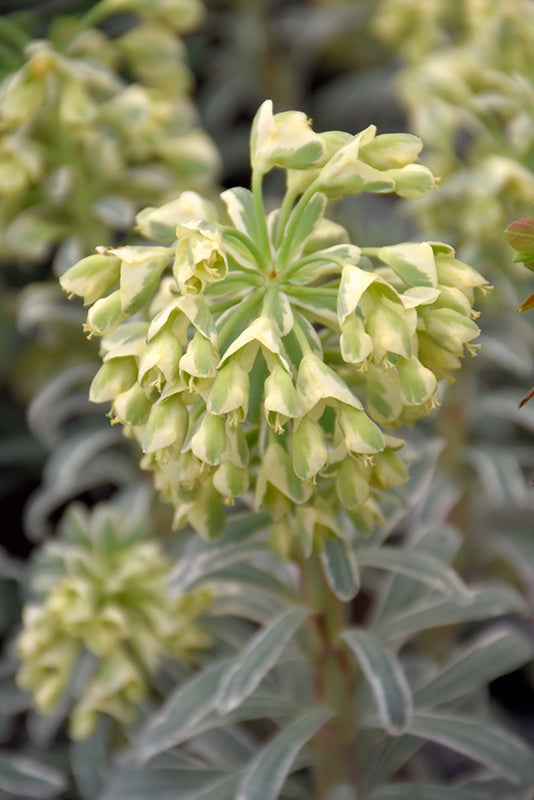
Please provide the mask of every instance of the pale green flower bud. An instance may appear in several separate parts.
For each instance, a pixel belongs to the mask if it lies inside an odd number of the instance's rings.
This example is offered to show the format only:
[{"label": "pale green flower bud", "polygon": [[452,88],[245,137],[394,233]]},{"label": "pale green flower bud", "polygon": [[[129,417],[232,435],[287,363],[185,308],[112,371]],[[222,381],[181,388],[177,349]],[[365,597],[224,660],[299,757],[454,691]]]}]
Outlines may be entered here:
[{"label": "pale green flower bud", "polygon": [[447,252],[436,252],[436,260],[437,272],[439,284],[449,287],[460,289],[465,295],[472,305],[474,298],[473,289],[478,288],[483,292],[487,291],[491,288],[488,282],[478,271],[454,257],[454,252],[452,248]]},{"label": "pale green flower bud", "polygon": [[395,191],[395,181],[385,173],[374,168],[360,159],[359,154],[360,148],[374,139],[376,132],[376,126],[372,125],[352,137],[350,141],[338,150],[322,168],[317,179],[317,189],[332,198],[358,193],[365,191],[381,193]]},{"label": "pale green flower bud", "polygon": [[113,401],[117,396],[131,388],[135,384],[137,377],[137,366],[134,357],[124,357],[122,358],[113,358],[105,362],[97,372],[92,381],[89,393],[89,398],[91,402],[99,403],[109,401]]},{"label": "pale green flower bud", "polygon": [[423,366],[416,356],[409,359],[399,358],[396,366],[399,374],[402,400],[405,405],[423,405],[435,397],[437,390],[437,381],[433,372]]},{"label": "pale green flower bud", "polygon": [[386,447],[385,450],[377,454],[374,458],[372,470],[372,484],[387,489],[404,485],[410,477],[405,463],[399,458],[391,447]]},{"label": "pale green flower bud", "polygon": [[301,412],[298,396],[291,374],[280,364],[276,364],[265,381],[264,386],[264,410],[267,421],[276,433],[282,433],[284,425],[288,419],[297,417]]},{"label": "pale green flower bud", "polygon": [[179,136],[168,137],[157,145],[156,151],[159,156],[181,174],[183,178],[198,184],[214,178],[220,170],[220,157],[210,137],[201,128],[194,128]]},{"label": "pale green flower bud", "polygon": [[176,247],[173,273],[182,292],[186,293],[190,292],[195,293],[202,292],[207,284],[223,280],[227,273],[228,268],[227,259],[222,244],[222,238],[218,229],[211,223],[207,221],[194,221],[177,225],[176,233],[178,240]]},{"label": "pale green flower bud", "polygon": [[173,253],[171,248],[159,247],[124,246],[108,250],[108,252],[120,259],[120,295],[122,312],[127,316],[131,316],[141,309],[149,300],[159,283],[162,272],[170,263]]},{"label": "pale green flower bud", "polygon": [[268,446],[263,456],[256,483],[255,498],[255,508],[260,508],[271,485],[290,501],[301,504],[307,501],[311,495],[312,489],[311,485],[300,480],[295,474],[291,460],[286,449],[276,441],[271,441]]},{"label": "pale green flower bud", "polygon": [[117,395],[113,401],[113,422],[120,422],[125,425],[136,426],[143,424],[147,419],[152,406],[143,388],[136,382],[127,390]]},{"label": "pale green flower bud", "polygon": [[368,470],[362,469],[358,462],[354,460],[351,456],[347,456],[341,463],[336,478],[336,489],[339,498],[344,507],[350,510],[356,509],[362,506],[368,499],[370,490],[369,483],[370,474]]},{"label": "pale green flower bud", "polygon": [[165,386],[174,387],[179,380],[179,365],[182,354],[182,348],[178,340],[171,330],[163,328],[149,341],[139,361],[139,382],[145,388],[153,386],[160,390]]},{"label": "pale green flower bud", "polygon": [[87,257],[78,262],[64,273],[59,279],[62,289],[70,295],[77,295],[82,297],[85,305],[91,305],[100,298],[104,297],[118,283],[120,271],[120,259],[107,253],[98,253]]},{"label": "pale green flower bud", "polygon": [[430,308],[421,309],[421,316],[424,321],[426,332],[438,343],[460,357],[463,353],[463,345],[479,336],[480,330],[474,321],[452,309],[444,308]]},{"label": "pale green flower bud", "polygon": [[395,425],[399,423],[399,419],[403,411],[399,377],[396,370],[390,369],[386,371],[374,369],[370,369],[365,375],[365,385],[368,411],[375,421],[385,425]]},{"label": "pale green flower bud", "polygon": [[83,85],[77,80],[67,79],[62,85],[60,94],[58,111],[61,122],[66,128],[70,127],[83,129],[83,127],[93,124],[98,108]]},{"label": "pale green flower bud", "polygon": [[213,414],[206,413],[203,417],[200,425],[191,439],[191,449],[195,456],[205,463],[215,466],[227,459],[228,444],[226,432],[226,427],[224,418]]},{"label": "pale green flower bud", "polygon": [[401,302],[394,298],[394,291],[375,283],[368,291],[366,295],[372,306],[363,312],[366,317],[366,330],[372,340],[375,359],[379,364],[388,352],[407,358],[411,358],[416,342],[415,336],[417,323],[417,314],[415,309],[406,309]]},{"label": "pale green flower bud", "polygon": [[376,136],[369,142],[360,146],[359,157],[371,166],[379,170],[400,169],[416,161],[423,146],[422,140],[412,134],[402,133],[384,134]]},{"label": "pale green flower bud", "polygon": [[82,326],[90,339],[93,335],[103,336],[112,332],[126,319],[126,315],[122,312],[120,290],[116,290],[107,296],[96,301],[89,310],[87,317],[87,322]]},{"label": "pale green flower bud", "polygon": [[305,170],[299,169],[287,169],[287,188],[296,194],[302,194],[308,187],[319,175],[321,166],[327,163],[336,152],[351,141],[353,137],[349,133],[338,131],[328,131],[317,134],[324,144],[324,154],[316,168],[311,167]]},{"label": "pale green flower bud", "polygon": [[305,416],[293,431],[292,442],[291,446],[293,466],[295,473],[301,480],[306,481],[314,479],[317,474],[326,464],[328,460],[328,451],[325,433],[319,424]]},{"label": "pale green flower bud", "polygon": [[389,169],[385,174],[395,182],[394,191],[401,197],[409,199],[420,199],[428,195],[437,184],[436,180],[430,170],[422,165],[415,164],[411,164],[399,169]]},{"label": "pale green flower bud", "polygon": [[179,452],[183,446],[188,429],[189,421],[189,415],[183,403],[179,394],[174,394],[157,402],[153,407],[147,420],[143,435],[143,453],[154,453],[170,447]]},{"label": "pale green flower bud", "polygon": [[322,414],[325,405],[329,403],[343,403],[361,409],[361,404],[338,374],[316,356],[308,353],[300,362],[297,378],[297,392],[301,409],[301,414],[308,414],[313,411],[313,415],[316,419]]},{"label": "pale green flower bud", "polygon": [[363,322],[357,314],[352,314],[345,319],[341,326],[340,348],[343,359],[348,363],[359,364],[366,361],[367,357],[373,352],[373,341],[370,335],[366,331]]},{"label": "pale green flower bud", "polygon": [[177,239],[176,231],[177,225],[196,219],[204,219],[216,221],[216,213],[214,205],[194,191],[185,191],[176,199],[157,208],[151,207],[146,208],[139,212],[135,219],[137,230],[148,239],[164,241],[170,244]]},{"label": "pale green flower bud", "polygon": [[383,450],[385,446],[385,441],[381,430],[364,411],[341,403],[338,412],[338,422],[343,438],[343,444],[349,452],[360,454],[373,454]]},{"label": "pale green flower bud", "polygon": [[419,360],[433,372],[438,382],[444,378],[449,382],[452,382],[451,370],[458,370],[461,366],[460,358],[456,354],[445,347],[441,346],[435,339],[424,331],[418,332],[419,348],[419,352],[418,356]]},{"label": "pale green flower bud", "polygon": [[273,115],[273,105],[271,100],[266,100],[260,107],[253,120],[250,139],[251,164],[253,169],[263,174],[276,166],[291,169],[307,169],[320,161],[326,152],[323,140],[311,129],[311,122],[304,113],[296,111],[283,112]]},{"label": "pale green flower bud", "polygon": [[242,495],[248,490],[249,484],[249,477],[247,469],[235,466],[229,460],[219,466],[216,470],[213,476],[213,485],[223,497],[226,505],[234,505],[233,498]]},{"label": "pale green flower bud", "polygon": [[181,358],[179,364],[180,375],[183,381],[189,386],[190,390],[195,391],[198,383],[203,379],[214,378],[217,373],[217,365],[219,361],[219,355],[216,349],[209,340],[198,331],[196,331],[184,354]]},{"label": "pale green flower bud", "polygon": [[226,415],[230,425],[235,426],[242,422],[246,419],[248,411],[250,391],[250,381],[248,373],[241,365],[237,359],[233,358],[220,368],[211,387],[206,406],[209,413],[219,415]]}]

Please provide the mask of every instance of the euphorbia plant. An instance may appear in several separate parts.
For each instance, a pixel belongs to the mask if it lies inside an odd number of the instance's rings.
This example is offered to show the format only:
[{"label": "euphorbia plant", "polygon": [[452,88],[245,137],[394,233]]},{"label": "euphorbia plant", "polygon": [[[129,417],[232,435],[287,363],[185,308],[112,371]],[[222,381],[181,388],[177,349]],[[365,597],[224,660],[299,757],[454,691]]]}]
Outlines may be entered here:
[{"label": "euphorbia plant", "polygon": [[[506,786],[526,786],[533,776],[528,749],[500,728],[481,723],[462,698],[500,672],[527,660],[532,649],[514,629],[505,626],[466,641],[451,657],[437,646],[422,651],[417,637],[421,630],[522,610],[521,598],[507,586],[466,587],[449,565],[458,546],[457,535],[426,518],[412,498],[411,514],[423,514],[416,536],[408,539],[396,525],[408,471],[401,455],[404,442],[389,431],[431,412],[438,404],[438,382],[449,378],[478,332],[473,292],[487,281],[443,243],[420,242],[368,248],[351,243],[345,230],[324,216],[328,201],[359,192],[392,193],[417,200],[435,187],[434,175],[417,161],[423,143],[411,134],[378,135],[374,125],[355,135],[334,131],[316,133],[302,112],[275,113],[267,100],[254,118],[251,135],[252,190],[239,187],[222,192],[220,209],[191,191],[162,207],[146,209],[137,216],[138,232],[157,244],[99,249],[64,273],[61,286],[90,305],[85,330],[101,338],[103,364],[90,387],[94,402],[111,402],[111,416],[144,450],[140,466],[153,472],[155,486],[175,508],[174,527],[192,526],[207,542],[184,535],[184,553],[171,580],[171,590],[182,592],[208,581],[215,615],[245,616],[261,626],[243,640],[243,629],[212,625],[230,648],[230,658],[216,659],[174,692],[160,713],[148,719],[132,746],[137,763],[181,745],[180,757],[187,761],[187,741],[195,741],[211,770],[195,797],[241,798],[312,797],[330,798],[413,797],[414,785],[395,781],[422,742],[429,739],[450,747],[502,775]],[[286,191],[280,207],[266,213],[262,189],[264,176],[275,167],[285,171]],[[265,733],[244,727],[237,751],[236,724],[258,717],[271,718],[280,732],[255,752]],[[234,754],[220,776],[219,762],[197,743],[215,729],[215,740]],[[285,782],[296,755],[316,733],[308,770]],[[125,796],[138,768],[127,767],[111,796]],[[190,785],[191,773],[170,779],[169,792]],[[396,574],[395,579],[378,581],[374,569]]]}]

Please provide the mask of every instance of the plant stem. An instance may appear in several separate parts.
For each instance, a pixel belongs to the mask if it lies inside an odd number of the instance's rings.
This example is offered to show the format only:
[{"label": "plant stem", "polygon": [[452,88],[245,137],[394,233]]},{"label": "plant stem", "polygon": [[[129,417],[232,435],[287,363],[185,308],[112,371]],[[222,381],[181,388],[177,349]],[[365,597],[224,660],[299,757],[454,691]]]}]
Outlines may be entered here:
[{"label": "plant stem", "polygon": [[305,601],[316,608],[317,612],[309,622],[311,649],[311,658],[314,668],[314,688],[317,705],[328,705],[337,713],[318,733],[315,740],[317,757],[315,773],[319,800],[326,800],[332,788],[337,784],[346,784],[355,788],[358,784],[358,773],[355,750],[351,742],[354,728],[353,710],[355,685],[354,671],[345,650],[338,646],[338,636],[345,624],[346,606],[332,594],[325,580],[318,557],[314,555],[301,561],[301,592]]},{"label": "plant stem", "polygon": [[265,214],[262,186],[263,180],[263,174],[253,170],[252,173],[252,190],[260,239],[260,249],[264,255],[264,259],[266,269],[270,270],[272,255]]}]

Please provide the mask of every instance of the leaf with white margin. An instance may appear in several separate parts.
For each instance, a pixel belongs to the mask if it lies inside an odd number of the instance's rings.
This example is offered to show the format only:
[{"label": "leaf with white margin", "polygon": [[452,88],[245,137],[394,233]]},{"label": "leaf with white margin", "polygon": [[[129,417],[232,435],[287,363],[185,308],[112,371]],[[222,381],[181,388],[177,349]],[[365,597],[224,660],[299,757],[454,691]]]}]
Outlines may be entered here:
[{"label": "leaf with white margin", "polygon": [[414,699],[418,707],[438,705],[458,698],[470,693],[500,676],[517,669],[531,660],[534,655],[534,644],[527,636],[507,625],[500,625],[485,632],[458,648],[446,664],[441,666],[438,672],[430,677],[427,682],[414,692]]},{"label": "leaf with white margin", "polygon": [[[299,256],[307,240],[324,214],[327,203],[325,195],[317,192],[307,204],[296,225],[291,241],[291,254]],[[291,226],[291,217],[288,223]]]},{"label": "leaf with white margin", "polygon": [[433,712],[426,713],[421,712],[414,714],[408,731],[410,735],[440,744],[453,750],[518,783],[530,786],[534,785],[534,762],[531,749],[521,740],[493,721],[474,719],[465,715]]},{"label": "leaf with white margin", "polygon": [[322,568],[329,586],[337,598],[344,602],[351,600],[357,595],[360,587],[358,564],[353,551],[342,538],[327,538],[321,555]]},{"label": "leaf with white margin", "polygon": [[306,354],[300,364],[297,377],[297,391],[301,404],[302,414],[308,413],[322,400],[334,400],[344,403],[353,408],[363,410],[361,402],[357,399],[345,382],[338,376],[336,372],[326,365],[314,354]]},{"label": "leaf with white margin", "polygon": [[423,305],[429,305],[436,301],[441,293],[441,289],[423,286],[416,286],[408,289],[399,296],[403,306],[405,309],[414,308]]},{"label": "leaf with white margin", "polygon": [[286,285],[285,290],[288,295],[290,295],[292,305],[296,306],[311,317],[313,321],[321,323],[337,331],[338,329],[338,321],[336,311],[336,299],[330,296],[326,296],[318,287],[311,287],[292,285]]},{"label": "leaf with white margin", "polygon": [[383,247],[378,250],[378,258],[392,268],[399,277],[409,286],[437,287],[438,282],[434,252],[429,242],[413,243],[409,242],[390,246]]},{"label": "leaf with white margin", "polygon": [[156,755],[177,745],[188,739],[190,730],[204,718],[214,707],[220,679],[228,667],[229,659],[208,666],[181,685],[168,697],[161,709],[151,716],[147,725],[143,728],[135,746],[137,759],[144,764]]},{"label": "leaf with white margin", "polygon": [[284,337],[293,329],[294,319],[292,308],[287,296],[284,292],[278,290],[270,308],[270,315],[277,327],[279,335]]},{"label": "leaf with white margin", "polygon": [[306,712],[278,733],[258,754],[248,767],[241,782],[235,800],[276,800],[297,755],[304,746],[333,715],[331,711],[323,708]]},{"label": "leaf with white margin", "polygon": [[402,782],[397,784],[389,784],[371,793],[368,800],[481,800],[481,794],[473,792],[456,787],[450,787],[440,786],[433,784],[427,784]]},{"label": "leaf with white margin", "polygon": [[415,548],[407,549],[385,545],[379,548],[369,547],[363,547],[356,550],[358,562],[361,567],[370,567],[393,572],[426,584],[435,590],[456,598],[461,602],[467,602],[470,596],[469,590],[456,572],[440,559],[427,552],[419,551]]},{"label": "leaf with white margin", "polygon": [[395,654],[387,648],[371,633],[362,629],[351,628],[346,630],[340,635],[357,659],[372,690],[379,714],[382,727],[392,735],[397,735],[405,731],[410,724],[412,712],[412,696],[402,668]]},{"label": "leaf with white margin", "polygon": [[470,601],[460,604],[451,600],[438,600],[432,601],[427,598],[421,600],[414,606],[382,620],[375,630],[384,638],[396,638],[414,634],[424,630],[466,622],[488,619],[511,613],[525,613],[525,602],[522,596],[510,586],[503,584],[495,584],[472,589]]},{"label": "leaf with white margin", "polygon": [[278,660],[284,649],[302,623],[313,611],[309,608],[297,606],[284,611],[255,634],[237,655],[233,664],[222,678],[217,695],[217,710],[223,715],[238,707],[256,688]]},{"label": "leaf with white margin", "polygon": [[246,234],[255,242],[259,241],[260,237],[254,200],[252,192],[248,189],[239,186],[222,192],[220,196],[226,207],[227,213],[235,227],[239,231]]},{"label": "leaf with white margin", "polygon": [[14,797],[37,798],[44,800],[57,797],[59,793],[64,791],[66,787],[65,776],[59,770],[43,764],[31,758],[22,755],[18,755],[12,751],[6,750],[0,753],[0,789]]},{"label": "leaf with white margin", "polygon": [[[278,357],[285,368],[289,373],[290,369],[285,353],[283,344],[273,322],[264,316],[260,316],[252,321],[248,326],[232,343],[225,352],[221,359],[219,366],[221,366],[229,357],[248,345],[254,343]],[[257,350],[257,347],[254,352],[254,357]]]},{"label": "leaf with white margin", "polygon": [[351,314],[355,311],[364,293],[371,284],[380,279],[376,274],[366,271],[356,266],[347,266],[342,270],[341,281],[337,298],[337,313],[340,324]]},{"label": "leaf with white margin", "polygon": [[148,329],[147,340],[150,341],[168,321],[170,316],[177,310],[181,311],[200,333],[202,333],[216,348],[217,344],[217,333],[214,321],[208,306],[202,297],[195,295],[178,296],[171,301],[155,315]]}]

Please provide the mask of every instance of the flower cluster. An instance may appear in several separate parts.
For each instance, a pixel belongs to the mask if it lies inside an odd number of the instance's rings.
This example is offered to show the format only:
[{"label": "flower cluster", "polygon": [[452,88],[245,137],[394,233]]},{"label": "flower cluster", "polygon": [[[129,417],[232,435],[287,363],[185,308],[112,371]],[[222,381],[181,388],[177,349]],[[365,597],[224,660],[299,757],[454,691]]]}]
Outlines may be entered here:
[{"label": "flower cluster", "polygon": [[508,255],[500,233],[507,223],[534,202],[534,181],[531,158],[534,141],[534,90],[531,52],[534,42],[534,6],[527,0],[513,0],[505,4],[492,0],[462,0],[456,3],[439,0],[422,6],[417,0],[383,0],[378,4],[374,27],[380,36],[400,49],[407,63],[398,80],[401,97],[410,115],[412,129],[420,135],[429,149],[429,162],[442,178],[441,191],[430,198],[419,216],[430,230],[443,230],[456,237],[456,243],[470,248],[482,263],[489,259],[480,242],[490,242],[491,263],[501,263],[503,272],[510,272]]},{"label": "flower cluster", "polygon": [[[147,676],[155,672],[164,656],[186,660],[196,651],[210,645],[209,636],[198,626],[197,619],[212,601],[206,588],[172,598],[165,587],[170,565],[156,544],[145,539],[143,527],[132,523],[112,507],[102,505],[89,514],[82,507],[71,506],[63,519],[60,540],[46,544],[36,574],[35,589],[42,601],[26,604],[23,614],[23,631],[18,640],[18,652],[22,662],[17,678],[21,688],[32,691],[38,711],[49,713],[69,690],[72,674],[83,675],[83,692],[78,685],[70,719],[71,735],[77,739],[88,737],[100,714],[105,713],[126,724],[134,719],[137,705],[147,692]],[[84,658],[86,668],[78,671]]]},{"label": "flower cluster", "polygon": [[[382,490],[406,481],[406,470],[397,453],[404,443],[385,434],[380,426],[394,426],[428,412],[436,403],[437,382],[459,366],[465,345],[478,335],[473,308],[473,290],[487,283],[475,270],[455,259],[453,249],[440,243],[408,243],[371,250],[350,243],[345,229],[324,217],[328,199],[366,191],[420,197],[431,191],[435,181],[429,170],[416,162],[422,143],[409,134],[377,135],[374,125],[353,136],[335,131],[316,133],[301,112],[273,114],[271,101],[264,102],[254,119],[251,135],[252,192],[240,186],[220,194],[229,219],[220,220],[213,206],[191,191],[158,209],[147,209],[138,216],[138,231],[160,245],[104,249],[73,266],[61,279],[64,291],[81,296],[89,307],[86,330],[102,337],[103,364],[92,383],[91,398],[96,402],[112,401],[112,415],[143,448],[142,466],[153,471],[157,488],[176,507],[175,526],[189,524],[207,538],[221,534],[225,503],[241,497],[270,512],[278,548],[287,553],[296,537],[307,553],[327,536],[339,534],[337,512],[341,509],[375,518]],[[262,196],[262,176],[275,166],[286,170],[287,188],[281,207],[266,216]]]},{"label": "flower cluster", "polygon": [[[88,17],[98,10],[98,20],[116,12],[133,11],[139,23],[118,37],[108,37],[98,28],[84,26],[84,19],[63,17],[50,29],[50,38],[30,41],[20,54],[21,68],[5,75],[0,85],[0,211],[1,247],[4,254],[30,260],[45,259],[53,246],[64,243],[56,259],[59,265],[92,251],[113,230],[129,230],[137,210],[155,200],[188,188],[210,191],[219,166],[218,155],[209,137],[198,126],[197,114],[188,95],[192,82],[181,41],[173,30],[183,32],[199,21],[201,9],[197,0],[168,0],[164,2],[111,1],[98,3]],[[125,72],[137,82],[128,84],[121,76]]]}]

